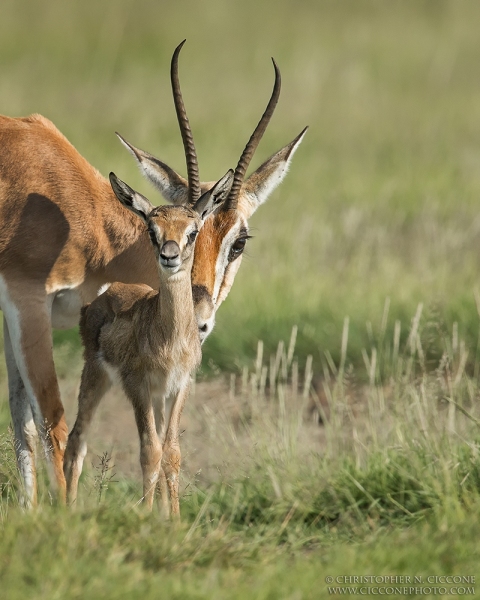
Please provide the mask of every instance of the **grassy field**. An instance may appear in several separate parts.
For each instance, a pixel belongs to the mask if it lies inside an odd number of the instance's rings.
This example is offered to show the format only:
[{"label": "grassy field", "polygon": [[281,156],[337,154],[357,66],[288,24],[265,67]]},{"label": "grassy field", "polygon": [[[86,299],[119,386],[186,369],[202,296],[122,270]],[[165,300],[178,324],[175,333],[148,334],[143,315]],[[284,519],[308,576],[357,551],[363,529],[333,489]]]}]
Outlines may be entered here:
[{"label": "grassy field", "polygon": [[[478,382],[465,374],[464,348],[452,339],[434,373],[425,367],[420,331],[412,330],[406,350],[382,358],[391,373],[388,384],[379,384],[372,368],[368,385],[360,383],[349,368],[325,375],[320,388],[298,376],[298,366],[286,350],[268,365],[258,353],[255,368],[229,384],[199,383],[187,406],[182,441],[184,460],[181,497],[182,523],[163,522],[157,509],[147,515],[140,504],[138,453],[131,412],[126,402],[113,393],[101,410],[94,429],[76,510],[56,506],[43,482],[39,510],[26,515],[19,507],[19,486],[9,431],[0,439],[0,528],[0,575],[5,599],[156,598],[263,598],[316,599],[338,594],[372,596],[387,591],[391,597],[437,597],[448,593],[474,596],[479,561],[480,497]],[[345,576],[408,577],[416,586],[369,584],[373,592],[365,593],[366,585],[345,585]],[[431,585],[432,578],[456,577],[463,585]],[[72,374],[62,380],[64,397],[71,400]],[[315,410],[326,422],[321,428],[311,417]],[[373,361],[374,348],[367,353]]]},{"label": "grassy field", "polygon": [[[162,3],[151,0],[104,2],[4,0],[0,9],[0,112],[14,116],[39,112],[50,118],[92,164],[105,174],[112,170],[155,201],[159,201],[112,133],[116,130],[183,173],[184,160],[167,77],[173,47],[187,37],[180,64],[182,86],[199,154],[202,180],[214,179],[234,166],[269,97],[273,80],[270,55],[279,62],[283,79],[282,100],[253,162],[254,166],[292,139],[306,125],[311,126],[285,182],[251,220],[254,237],[230,295],[218,314],[217,328],[204,346],[204,361],[198,384],[185,416],[183,523],[177,527],[139,509],[137,448],[128,405],[111,394],[92,434],[90,469],[84,480],[81,504],[73,515],[52,505],[44,484],[40,511],[26,516],[18,506],[18,483],[12,457],[4,364],[0,361],[0,423],[3,434],[0,464],[0,580],[5,598],[314,598],[331,597],[325,577],[346,575],[477,576],[480,496],[478,409],[480,274],[480,84],[479,5],[465,0],[230,1]],[[76,331],[54,334],[68,420],[71,425],[81,362]],[[103,472],[97,457],[108,451],[115,469]],[[287,350],[294,325],[299,327],[294,351]],[[264,341],[262,362],[257,353],[258,339]],[[304,368],[310,354],[314,372]]]}]

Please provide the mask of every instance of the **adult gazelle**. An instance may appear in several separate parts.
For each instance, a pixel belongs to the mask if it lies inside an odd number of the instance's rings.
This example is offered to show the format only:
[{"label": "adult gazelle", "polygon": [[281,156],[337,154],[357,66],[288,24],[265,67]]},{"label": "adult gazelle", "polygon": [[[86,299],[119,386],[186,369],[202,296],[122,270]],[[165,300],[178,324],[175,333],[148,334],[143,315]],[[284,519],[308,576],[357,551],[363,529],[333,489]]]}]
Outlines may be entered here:
[{"label": "adult gazelle", "polygon": [[[107,179],[85,160],[50,121],[39,115],[23,118],[0,117],[0,306],[4,315],[4,345],[8,375],[9,399],[14,431],[17,460],[24,486],[25,504],[34,505],[37,501],[35,459],[36,441],[39,433],[51,465],[61,501],[66,497],[63,458],[67,440],[67,430],[53,358],[51,328],[70,328],[78,323],[81,307],[95,298],[102,287],[111,282],[142,283],[158,288],[158,272],[143,223],[117,200]],[[241,261],[241,255],[248,237],[248,219],[282,180],[305,131],[265,162],[248,179],[244,179],[248,165],[273,113],[280,91],[280,74],[275,64],[275,86],[269,102],[236,167],[231,191],[221,210],[209,217],[198,236],[192,273],[193,295],[200,334],[203,340],[212,330],[216,311],[228,294]],[[186,180],[161,161],[123,141],[134,155],[144,173],[170,203],[191,205],[215,183],[200,183],[194,144],[179,85],[178,58],[183,42],[174,52],[171,68],[173,96],[185,151],[188,176]]]}]

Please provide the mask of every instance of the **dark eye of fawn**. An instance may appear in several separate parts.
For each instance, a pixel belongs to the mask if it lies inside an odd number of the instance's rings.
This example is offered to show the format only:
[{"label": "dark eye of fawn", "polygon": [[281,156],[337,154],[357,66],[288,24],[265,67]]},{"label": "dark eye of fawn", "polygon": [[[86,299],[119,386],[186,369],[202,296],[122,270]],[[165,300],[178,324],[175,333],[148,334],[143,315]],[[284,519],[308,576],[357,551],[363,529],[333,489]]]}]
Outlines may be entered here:
[{"label": "dark eye of fawn", "polygon": [[240,256],[240,255],[243,251],[245,247],[247,240],[251,236],[247,236],[238,239],[235,241],[230,250],[229,257],[229,261],[231,262]]},{"label": "dark eye of fawn", "polygon": [[191,244],[195,241],[196,237],[197,237],[198,231],[192,231],[188,236],[188,243]]},{"label": "dark eye of fawn", "polygon": [[152,244],[156,245],[157,244],[157,240],[156,236],[154,232],[151,228],[147,228],[149,229],[147,230]]}]

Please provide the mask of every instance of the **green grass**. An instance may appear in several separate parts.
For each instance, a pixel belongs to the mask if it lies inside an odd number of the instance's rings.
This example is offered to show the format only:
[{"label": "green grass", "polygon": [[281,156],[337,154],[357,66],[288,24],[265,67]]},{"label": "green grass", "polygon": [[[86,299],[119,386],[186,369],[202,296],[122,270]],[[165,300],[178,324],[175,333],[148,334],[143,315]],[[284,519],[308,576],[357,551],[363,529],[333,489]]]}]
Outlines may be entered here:
[{"label": "green grass", "polygon": [[[40,476],[40,507],[32,513],[24,513],[19,504],[21,488],[15,466],[11,433],[4,433],[0,450],[0,530],[0,574],[9,598],[156,598],[159,593],[174,598],[327,598],[331,595],[326,577],[399,575],[422,578],[427,589],[427,577],[451,575],[475,578],[479,558],[478,543],[480,508],[480,442],[477,380],[465,374],[465,345],[460,338],[443,339],[446,351],[436,365],[426,365],[421,341],[424,334],[414,321],[405,349],[379,355],[374,367],[374,347],[367,351],[370,383],[343,362],[334,374],[334,362],[327,366],[320,385],[311,386],[309,367],[304,384],[292,348],[278,351],[277,360],[265,361],[260,350],[252,371],[244,370],[241,383],[232,388],[234,414],[193,402],[186,408],[199,420],[204,413],[205,476],[184,468],[182,488],[182,523],[164,522],[157,509],[146,515],[138,501],[141,495],[139,483],[126,478],[107,462],[85,470],[75,511],[57,506],[49,492],[46,477]],[[304,421],[305,408],[312,400],[326,417],[320,443],[318,426]],[[412,592],[407,597],[435,597],[435,593]],[[386,384],[380,380],[380,364],[390,375]],[[344,359],[348,329],[343,336]]]},{"label": "green grass", "polygon": [[[78,509],[74,513],[53,506],[43,477],[39,510],[27,515],[18,505],[19,486],[9,437],[5,369],[1,360],[0,563],[1,598],[310,598],[329,597],[326,575],[476,575],[479,559],[480,475],[478,456],[479,299],[480,97],[478,26],[480,5],[464,0],[304,0],[158,3],[151,0],[118,0],[114,2],[5,0],[0,10],[0,112],[14,116],[39,112],[52,119],[84,156],[105,174],[113,170],[143,193],[158,200],[112,133],[116,130],[183,173],[184,161],[168,83],[168,64],[175,45],[187,37],[180,64],[182,87],[197,145],[203,180],[214,179],[235,164],[269,97],[273,76],[269,57],[273,55],[281,67],[284,89],[277,110],[252,166],[288,142],[307,124],[311,126],[284,183],[251,220],[253,236],[231,294],[218,313],[216,329],[204,347],[203,374],[236,373],[236,390],[212,405],[186,407],[205,428],[202,474],[191,473],[185,461],[182,525],[175,526],[135,507],[141,491],[137,480],[118,474],[105,491],[97,468],[87,468]],[[70,394],[78,381],[80,362],[78,333],[74,330],[54,333],[58,371]],[[327,421],[322,430],[304,421],[303,369],[309,354],[313,357],[314,386],[306,394]],[[287,343],[293,325],[299,325],[295,351],[289,360],[254,362],[257,340],[263,340],[265,357],[275,354],[279,339]],[[217,408],[232,401],[235,413]]]},{"label": "green grass", "polygon": [[478,565],[477,543],[478,531],[478,505],[469,512],[469,519],[460,517],[420,524],[409,529],[365,533],[363,543],[343,541],[335,532],[329,535],[329,542],[299,551],[293,539],[280,548],[274,542],[276,533],[271,531],[270,542],[262,531],[262,542],[253,539],[246,542],[223,527],[198,531],[185,542],[189,530],[185,527],[174,529],[167,527],[155,518],[126,512],[120,508],[115,512],[98,509],[88,514],[69,516],[68,521],[63,518],[51,534],[52,519],[43,514],[14,520],[6,531],[4,544],[11,553],[8,570],[3,569],[2,578],[9,600],[23,597],[48,598],[156,598],[160,596],[172,598],[325,598],[329,597],[326,576],[340,577],[346,574],[371,575],[373,567],[378,575],[403,574],[426,578],[433,573],[475,576]]},{"label": "green grass", "polygon": [[[325,349],[338,358],[343,317],[350,316],[350,359],[361,365],[361,349],[370,342],[366,322],[375,327],[387,296],[390,300],[389,334],[399,318],[405,329],[419,302],[436,313],[449,332],[456,320],[469,345],[477,344],[478,316],[474,296],[479,269],[477,204],[480,193],[480,82],[475,72],[480,58],[476,26],[480,11],[475,3],[463,1],[343,1],[258,3],[253,1],[163,4],[149,1],[81,2],[40,4],[25,0],[3,3],[0,24],[1,110],[14,116],[38,111],[50,117],[92,163],[105,174],[112,169],[155,200],[156,196],[112,134],[115,129],[183,172],[184,161],[168,83],[168,64],[174,46],[185,37],[189,39],[181,58],[181,81],[199,152],[202,178],[213,179],[234,165],[269,96],[273,75],[269,59],[273,54],[282,68],[283,92],[276,114],[254,160],[254,165],[292,139],[307,123],[311,126],[285,182],[251,220],[254,237],[229,298],[218,314],[218,328],[205,346],[205,363],[231,370],[246,363],[261,338],[272,352],[278,339],[287,337],[293,323],[300,326],[297,350],[304,359],[311,352],[317,365]],[[75,331],[68,338],[79,343]]]}]

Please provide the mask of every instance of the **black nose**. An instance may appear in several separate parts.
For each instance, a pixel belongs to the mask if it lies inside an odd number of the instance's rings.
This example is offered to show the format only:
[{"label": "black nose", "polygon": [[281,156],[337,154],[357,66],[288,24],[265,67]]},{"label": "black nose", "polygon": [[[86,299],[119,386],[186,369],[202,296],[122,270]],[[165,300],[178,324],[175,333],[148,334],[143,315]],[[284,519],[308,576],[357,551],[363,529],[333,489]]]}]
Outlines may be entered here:
[{"label": "black nose", "polygon": [[178,258],[180,253],[180,249],[178,245],[175,241],[168,241],[163,244],[160,253],[161,258],[167,261],[169,260],[173,260]]},{"label": "black nose", "polygon": [[208,324],[205,323],[204,325],[199,327],[199,330],[202,332],[207,332],[208,328]]}]

